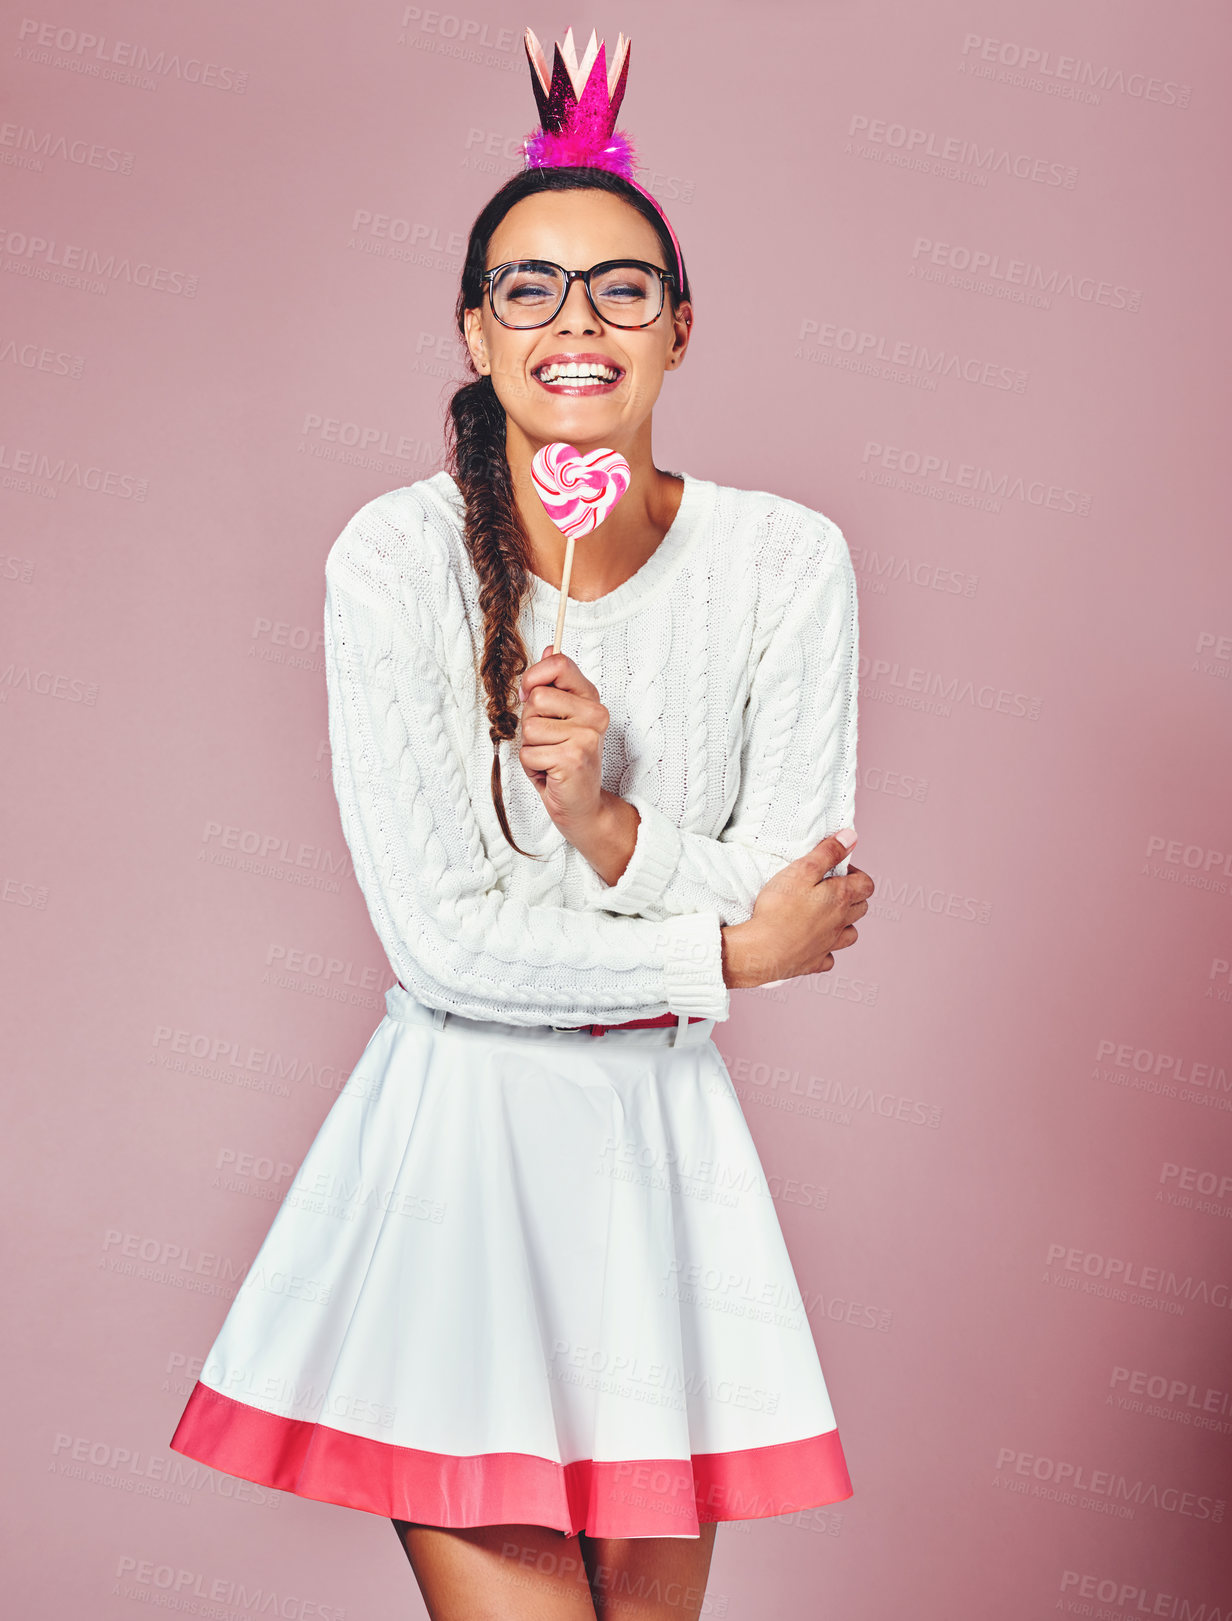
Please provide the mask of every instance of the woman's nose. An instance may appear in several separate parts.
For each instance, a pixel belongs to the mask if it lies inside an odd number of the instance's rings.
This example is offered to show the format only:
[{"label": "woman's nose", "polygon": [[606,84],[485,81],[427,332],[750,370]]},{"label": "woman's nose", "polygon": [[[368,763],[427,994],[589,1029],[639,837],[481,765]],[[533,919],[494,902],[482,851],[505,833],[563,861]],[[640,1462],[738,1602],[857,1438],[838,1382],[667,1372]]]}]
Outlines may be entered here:
[{"label": "woman's nose", "polygon": [[556,319],[555,328],[558,332],[596,332],[600,324],[587,297],[585,285],[580,278],[575,278],[569,287]]}]

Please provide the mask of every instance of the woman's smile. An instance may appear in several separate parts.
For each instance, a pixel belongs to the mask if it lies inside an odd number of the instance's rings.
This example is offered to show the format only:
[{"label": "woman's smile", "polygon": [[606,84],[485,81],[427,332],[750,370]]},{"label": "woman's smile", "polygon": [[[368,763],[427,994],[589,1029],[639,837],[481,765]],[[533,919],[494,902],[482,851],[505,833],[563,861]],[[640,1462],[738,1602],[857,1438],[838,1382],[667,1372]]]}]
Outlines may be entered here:
[{"label": "woman's smile", "polygon": [[624,369],[608,357],[597,352],[554,352],[532,367],[531,376],[550,393],[567,395],[608,394],[617,388],[625,375]]}]

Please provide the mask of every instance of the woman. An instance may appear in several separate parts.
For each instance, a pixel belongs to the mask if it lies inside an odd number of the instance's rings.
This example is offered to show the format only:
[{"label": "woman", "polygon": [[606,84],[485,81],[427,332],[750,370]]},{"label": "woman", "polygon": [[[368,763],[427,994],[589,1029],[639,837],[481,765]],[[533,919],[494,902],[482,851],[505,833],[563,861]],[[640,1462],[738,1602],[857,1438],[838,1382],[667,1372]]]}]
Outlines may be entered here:
[{"label": "woman", "polygon": [[[651,452],[652,411],[664,376],[683,362],[693,321],[687,280],[667,223],[639,188],[601,168],[533,169],[506,183],[474,222],[457,314],[476,377],[452,399],[453,470],[375,498],[348,523],[326,560],[326,648],[330,736],[341,821],[374,926],[397,976],[381,1023],[318,1133],[214,1344],[171,1446],[246,1479],[391,1518],[434,1620],[698,1617],[718,1521],[785,1513],[852,1495],[837,1427],[768,1187],[712,1029],[729,1012],[729,990],[830,970],[874,888],[829,830],[855,806],[855,581],[842,532],[798,503],[658,470]],[[565,547],[529,481],[534,450],[551,441],[620,450],[633,472],[627,494],[575,555],[562,652],[550,654]]]}]

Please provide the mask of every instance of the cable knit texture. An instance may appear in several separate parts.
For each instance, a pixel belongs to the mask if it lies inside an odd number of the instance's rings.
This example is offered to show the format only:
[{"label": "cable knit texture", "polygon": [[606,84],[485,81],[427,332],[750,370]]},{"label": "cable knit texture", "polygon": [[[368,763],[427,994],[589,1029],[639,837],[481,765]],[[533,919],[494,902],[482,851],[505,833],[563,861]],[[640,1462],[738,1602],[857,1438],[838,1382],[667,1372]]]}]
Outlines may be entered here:
[{"label": "cable knit texture", "polygon": [[[332,768],[342,827],[375,930],[398,978],[426,1005],[513,1024],[617,1022],[669,1012],[727,1019],[731,998],[722,976],[720,925],[745,921],[764,882],[827,835],[855,821],[858,632],[855,578],[845,537],[832,520],[787,498],[715,484],[686,475],[679,513],[655,552],[629,580],[596,601],[569,601],[562,648],[595,684],[611,718],[603,749],[602,783],[640,812],[636,846],[619,882],[609,886],[555,828],[519,762],[520,735],[501,745],[502,778],[511,826],[519,843],[547,859],[528,861],[505,843],[490,798],[491,745],[478,666],[483,640],[478,584],[463,542],[463,499],[451,475],[446,472],[373,498],[352,517],[327,554],[324,629]],[[521,631],[532,663],[554,638],[559,592],[538,577],[521,611]]]}]

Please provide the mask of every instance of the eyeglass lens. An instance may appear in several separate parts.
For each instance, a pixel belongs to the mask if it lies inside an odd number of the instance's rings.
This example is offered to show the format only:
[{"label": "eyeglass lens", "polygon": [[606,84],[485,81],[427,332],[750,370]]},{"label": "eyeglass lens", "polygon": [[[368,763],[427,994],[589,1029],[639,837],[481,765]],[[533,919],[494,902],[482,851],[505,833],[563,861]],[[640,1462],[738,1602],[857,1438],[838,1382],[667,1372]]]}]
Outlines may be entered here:
[{"label": "eyeglass lens", "polygon": [[[551,319],[562,302],[567,280],[561,268],[536,261],[521,261],[505,267],[492,280],[492,305],[497,318],[511,326],[534,327]],[[590,274],[590,293],[601,319],[615,326],[638,326],[654,320],[663,306],[663,283],[659,274],[635,262],[613,263]]]}]

